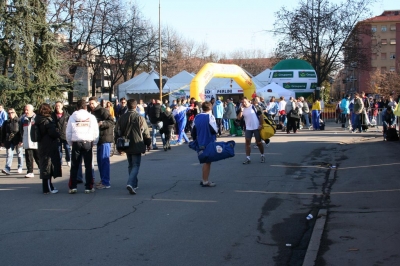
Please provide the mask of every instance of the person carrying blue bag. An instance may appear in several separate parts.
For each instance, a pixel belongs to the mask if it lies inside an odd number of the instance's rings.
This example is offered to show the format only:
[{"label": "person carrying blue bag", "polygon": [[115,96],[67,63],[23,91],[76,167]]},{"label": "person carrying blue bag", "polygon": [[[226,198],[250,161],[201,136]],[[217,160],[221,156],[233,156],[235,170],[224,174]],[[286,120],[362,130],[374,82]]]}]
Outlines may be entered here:
[{"label": "person carrying blue bag", "polygon": [[222,142],[216,142],[216,137],[218,129],[215,117],[212,114],[212,104],[206,101],[202,103],[202,113],[197,115],[194,120],[194,125],[191,134],[193,141],[190,142],[189,147],[197,152],[200,163],[203,163],[202,170],[202,180],[199,184],[203,187],[216,187],[215,183],[209,181],[211,162],[228,158],[234,156],[234,147],[235,143],[234,141]]}]

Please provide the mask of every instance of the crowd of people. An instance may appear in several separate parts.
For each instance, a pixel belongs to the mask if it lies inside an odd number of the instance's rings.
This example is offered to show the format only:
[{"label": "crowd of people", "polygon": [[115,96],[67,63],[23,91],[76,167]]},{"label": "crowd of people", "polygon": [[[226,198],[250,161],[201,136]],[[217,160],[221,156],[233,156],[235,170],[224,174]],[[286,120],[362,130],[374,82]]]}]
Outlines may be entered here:
[{"label": "crowd of people", "polygon": [[[268,147],[269,140],[264,142],[260,136],[264,115],[277,122],[283,131],[296,133],[301,128],[320,130],[321,101],[317,98],[310,104],[302,96],[297,99],[290,97],[286,103],[283,96],[278,100],[272,97],[266,103],[262,97],[255,97],[251,100],[244,97],[235,103],[233,99],[213,98],[200,106],[194,98],[174,100],[171,104],[154,99],[147,104],[139,100],[121,98],[115,105],[107,101],[100,101],[94,96],[87,101],[79,100],[76,105],[76,109],[71,115],[65,110],[62,102],[58,101],[52,106],[44,102],[35,112],[33,106],[27,103],[20,118],[13,107],[5,109],[0,105],[1,146],[6,149],[6,163],[1,172],[10,176],[14,153],[17,153],[18,160],[17,173],[22,174],[24,159],[26,163],[26,178],[34,177],[34,161],[38,165],[43,193],[48,194],[59,192],[52,184],[52,179],[62,176],[63,154],[70,170],[69,193],[74,194],[78,192],[77,185],[84,182],[85,193],[91,193],[98,189],[107,189],[111,187],[110,168],[110,157],[113,151],[112,145],[118,137],[124,136],[129,141],[127,149],[117,151],[121,154],[125,154],[128,162],[128,174],[127,189],[130,194],[137,194],[138,176],[142,154],[151,149],[157,150],[157,134],[161,137],[164,151],[170,150],[173,143],[177,145],[189,144],[188,132],[192,133],[190,138],[200,140],[203,146],[225,134],[232,137],[244,135],[246,157],[243,164],[251,164],[251,141],[254,136],[255,142],[254,148],[259,150],[261,163],[265,163],[264,146]],[[353,132],[361,132],[364,124],[371,124],[371,121],[376,120],[381,101],[365,97],[365,93],[356,94],[352,101],[347,94],[337,105],[340,111],[340,120],[344,129],[349,128]],[[384,141],[388,129],[396,127],[396,116],[392,113],[398,104],[390,96],[383,106],[382,117]],[[212,187],[216,184],[208,180],[211,163],[203,164],[202,187]],[[94,185],[94,165],[93,150],[96,146],[96,157],[100,177],[98,182]],[[85,168],[85,179],[83,179],[82,162]],[[33,139],[32,132],[40,136]]]},{"label": "crowd of people", "polygon": [[396,109],[400,96],[399,96],[396,102],[392,94],[387,98],[382,97],[377,99],[371,96],[367,97],[364,91],[360,93],[355,93],[353,100],[347,93],[336,105],[336,109],[339,114],[340,120],[343,130],[349,130],[353,133],[359,133],[364,132],[371,126],[378,126],[380,120],[383,127],[383,140],[387,141],[387,131],[391,128],[396,128],[397,119],[393,111]]}]

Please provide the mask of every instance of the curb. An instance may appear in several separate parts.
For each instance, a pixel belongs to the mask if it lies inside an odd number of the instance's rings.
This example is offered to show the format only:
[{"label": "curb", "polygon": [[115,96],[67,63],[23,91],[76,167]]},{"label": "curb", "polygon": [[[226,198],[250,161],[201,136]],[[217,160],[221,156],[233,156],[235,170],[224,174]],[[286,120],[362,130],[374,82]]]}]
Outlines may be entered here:
[{"label": "curb", "polygon": [[315,261],[317,257],[320,245],[321,239],[324,229],[326,222],[327,209],[320,209],[318,213],[317,219],[315,224],[313,230],[306,254],[302,265],[305,266],[313,266],[315,265]]}]

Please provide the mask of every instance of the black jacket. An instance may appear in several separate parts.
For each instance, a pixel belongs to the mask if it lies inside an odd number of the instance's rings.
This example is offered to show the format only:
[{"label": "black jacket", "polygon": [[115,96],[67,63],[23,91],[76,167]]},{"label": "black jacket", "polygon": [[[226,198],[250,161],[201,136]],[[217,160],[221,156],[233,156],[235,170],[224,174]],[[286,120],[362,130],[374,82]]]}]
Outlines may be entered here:
[{"label": "black jacket", "polygon": [[156,124],[158,122],[162,121],[161,115],[162,113],[161,104],[159,103],[154,103],[149,109],[149,114],[148,112],[149,119],[152,124]]},{"label": "black jacket", "polygon": [[61,140],[66,140],[66,130],[69,118],[70,115],[65,111],[63,111],[63,113],[61,117],[59,119],[58,117],[55,111],[54,113],[53,111],[52,115],[53,122],[54,120],[56,124],[56,129],[58,130],[60,137]]},{"label": "black jacket", "polygon": [[62,176],[61,163],[60,155],[58,147],[59,140],[60,135],[57,130],[55,121],[50,117],[45,117],[38,114],[35,119],[35,124],[39,125],[39,129],[41,138],[38,144],[39,161],[40,177],[42,179],[49,179],[52,177],[56,178]]},{"label": "black jacket", "polygon": [[176,124],[176,121],[173,115],[172,116],[172,112],[171,112],[166,111],[161,114],[161,118],[163,123],[163,129],[168,129],[169,126],[172,126]]},{"label": "black jacket", "polygon": [[91,115],[92,114],[96,117],[97,121],[98,122],[102,121],[102,125],[100,126],[99,127],[99,137],[98,146],[99,144],[108,143],[112,143],[114,138],[113,135],[115,122],[114,121],[108,110],[98,105],[95,109],[91,111]]},{"label": "black jacket", "polygon": [[22,136],[20,131],[19,122],[20,119],[16,116],[15,115],[14,119],[8,119],[4,122],[2,127],[1,130],[2,138],[1,138],[3,143],[4,143],[6,149],[9,149],[12,142],[14,145],[18,145],[18,143],[22,142]]}]

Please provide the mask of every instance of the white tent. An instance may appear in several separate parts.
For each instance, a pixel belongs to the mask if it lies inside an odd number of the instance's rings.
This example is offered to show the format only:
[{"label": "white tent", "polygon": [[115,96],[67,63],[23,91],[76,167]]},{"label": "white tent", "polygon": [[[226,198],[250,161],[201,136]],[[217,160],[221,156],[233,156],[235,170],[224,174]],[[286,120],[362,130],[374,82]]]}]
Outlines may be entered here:
[{"label": "white tent", "polygon": [[[125,92],[128,94],[138,94],[155,93],[159,93],[160,91],[154,79],[159,79],[159,74],[153,70],[152,70],[144,80],[138,84],[137,82],[131,89],[130,89]],[[169,88],[165,85],[163,90],[169,91]]]},{"label": "white tent", "polygon": [[142,73],[127,81],[119,85],[119,92],[125,95],[127,91],[133,90],[133,88],[139,84],[140,84],[147,78],[149,74],[145,72],[142,72]]},{"label": "white tent", "polygon": [[171,101],[175,99],[190,96],[190,84],[195,75],[188,72],[184,70],[172,77],[167,81],[166,86],[168,86],[170,94],[169,96],[170,100]]},{"label": "white tent", "polygon": [[290,97],[295,97],[295,92],[290,90],[288,90],[273,82],[255,92],[258,94],[261,93],[272,93],[276,97],[275,95],[277,95],[280,97],[282,96],[286,98],[284,99],[288,99]]},{"label": "white tent", "polygon": [[270,69],[267,69],[262,72],[254,77],[253,80],[255,80],[262,84],[265,86],[269,84],[271,79],[270,75],[271,71]]}]

